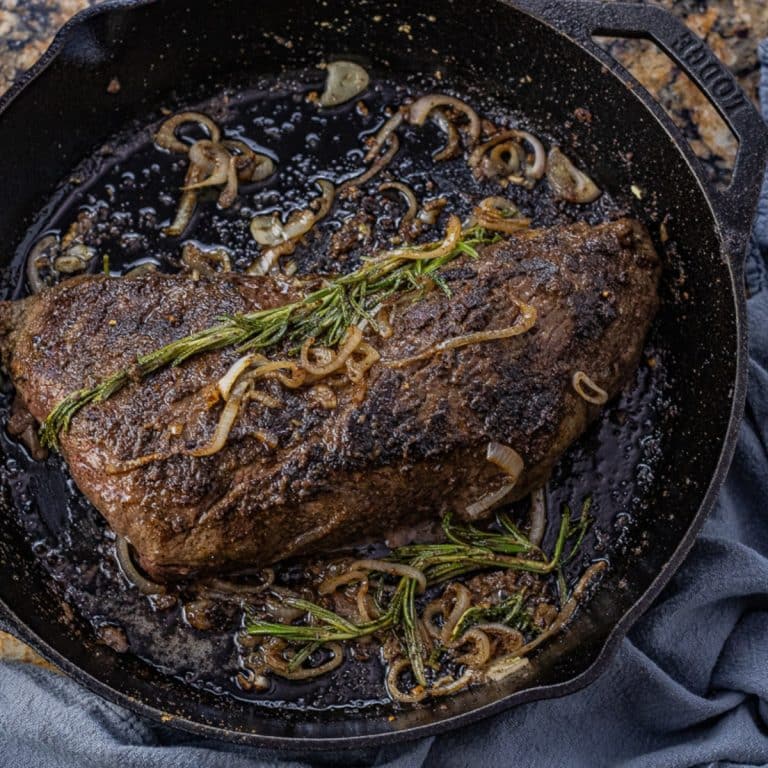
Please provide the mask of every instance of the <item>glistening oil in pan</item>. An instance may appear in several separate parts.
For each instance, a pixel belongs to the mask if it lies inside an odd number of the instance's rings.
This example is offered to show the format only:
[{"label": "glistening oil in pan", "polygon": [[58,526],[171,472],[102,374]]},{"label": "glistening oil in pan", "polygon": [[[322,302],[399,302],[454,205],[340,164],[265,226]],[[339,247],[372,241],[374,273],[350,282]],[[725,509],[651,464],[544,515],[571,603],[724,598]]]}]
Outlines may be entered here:
[{"label": "glistening oil in pan", "polygon": [[[400,83],[378,78],[363,96],[335,109],[320,110],[313,95],[322,88],[323,74],[314,70],[256,84],[252,90],[222,94],[210,101],[190,106],[212,117],[228,137],[242,141],[274,160],[278,171],[265,181],[241,186],[236,202],[226,210],[216,206],[217,190],[203,191],[191,224],[181,238],[167,237],[162,230],[175,216],[187,159],[157,148],[151,138],[159,123],[132,129],[104,145],[71,174],[32,229],[12,268],[10,293],[18,298],[26,292],[23,265],[32,243],[44,233],[73,234],[94,252],[89,271],[109,270],[116,275],[148,262],[165,271],[178,271],[184,242],[227,249],[234,269],[245,270],[260,254],[248,228],[255,214],[302,210],[317,193],[317,177],[338,185],[364,171],[365,142],[385,121],[388,109],[430,90],[452,93],[472,103],[480,114],[501,126],[529,128],[549,146],[563,127],[527,125],[524,117],[488,100],[462,83],[436,82],[419,75]],[[388,701],[382,682],[383,666],[377,651],[367,653],[367,660],[346,660],[342,667],[317,681],[301,682],[274,679],[268,692],[249,692],[235,682],[241,664],[234,637],[242,622],[242,608],[234,604],[214,605],[195,586],[183,585],[158,598],[146,598],[127,583],[114,557],[114,537],[100,516],[75,488],[62,461],[56,457],[33,463],[24,449],[2,434],[8,462],[5,471],[11,491],[35,552],[76,610],[89,620],[103,641],[121,652],[135,653],[154,666],[193,685],[267,706],[302,708],[353,707],[360,710]],[[626,392],[561,460],[549,486],[549,525],[544,548],[551,549],[560,508],[567,502],[575,511],[589,495],[596,520],[585,540],[580,557],[569,566],[572,577],[590,561],[640,546],[643,533],[632,526],[641,487],[652,481],[666,401],[663,351],[650,348],[645,357],[655,364],[642,366]],[[318,224],[290,257],[297,274],[344,273],[358,266],[362,257],[392,245],[405,205],[398,194],[377,191],[383,180],[405,182],[420,201],[446,198],[443,215],[421,235],[424,240],[440,239],[448,211],[465,217],[480,199],[501,193],[496,182],[476,180],[463,156],[438,164],[432,158],[445,139],[438,126],[429,121],[423,128],[402,127],[400,151],[388,168],[355,195],[338,197],[329,216]],[[532,190],[513,185],[503,192],[537,228],[580,219],[595,223],[623,215],[624,207],[605,192],[594,205],[578,206],[555,201],[543,181]],[[277,584],[293,584],[299,564],[276,568]],[[205,135],[192,124],[181,132],[191,140]],[[514,514],[525,520],[526,504],[515,505]],[[65,497],[67,504],[43,502]],[[7,416],[10,394],[3,401]]]}]

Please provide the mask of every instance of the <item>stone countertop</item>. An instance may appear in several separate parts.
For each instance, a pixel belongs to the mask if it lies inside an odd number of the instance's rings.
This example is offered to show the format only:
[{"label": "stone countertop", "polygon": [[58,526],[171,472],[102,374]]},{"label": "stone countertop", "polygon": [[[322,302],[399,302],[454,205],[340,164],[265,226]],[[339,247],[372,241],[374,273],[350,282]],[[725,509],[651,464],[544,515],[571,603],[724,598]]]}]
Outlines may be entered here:
[{"label": "stone countertop", "polygon": [[[735,141],[717,114],[698,90],[655,46],[643,41],[605,41],[612,53],[660,100],[689,139],[712,177],[721,181],[726,178],[736,150]],[[658,0],[660,4],[682,18],[694,32],[703,38],[730,69],[750,96],[756,101],[759,75],[756,44],[768,35],[768,3],[764,0]],[[72,15],[99,0],[0,0],[0,93],[4,92],[22,72],[32,66],[49,44],[53,35]],[[10,636],[0,632],[0,658],[25,662],[44,663],[35,653]]]}]

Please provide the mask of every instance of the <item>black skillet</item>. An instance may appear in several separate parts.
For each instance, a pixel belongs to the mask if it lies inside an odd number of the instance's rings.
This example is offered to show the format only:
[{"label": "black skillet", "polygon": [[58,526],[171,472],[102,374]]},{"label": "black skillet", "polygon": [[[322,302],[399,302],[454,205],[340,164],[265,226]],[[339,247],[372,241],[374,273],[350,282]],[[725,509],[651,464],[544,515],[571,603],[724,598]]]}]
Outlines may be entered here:
[{"label": "black skillet", "polygon": [[[196,100],[256,74],[310,65],[332,54],[355,55],[392,72],[431,72],[439,65],[455,70],[513,104],[535,124],[568,127],[560,140],[573,146],[601,185],[610,192],[644,189],[643,199],[626,196],[634,211],[658,236],[660,219],[666,215],[676,241],[665,280],[685,274],[685,298],[669,289],[653,335],[663,349],[671,388],[657,449],[660,457],[655,475],[627,503],[649,545],[640,555],[617,556],[603,587],[565,635],[539,655],[536,687],[516,691],[513,684],[478,689],[444,701],[445,707],[402,713],[392,722],[384,710],[365,717],[348,709],[333,713],[269,712],[238,700],[203,692],[165,675],[130,654],[120,655],[95,642],[89,625],[67,617],[58,591],[31,551],[5,487],[0,508],[0,625],[28,643],[76,680],[107,699],[146,716],[200,734],[235,742],[297,748],[371,745],[443,732],[524,702],[567,694],[596,679],[623,637],[682,562],[715,499],[733,453],[744,402],[747,359],[743,259],[768,152],[768,136],[756,111],[715,56],[671,16],[654,6],[547,0],[475,3],[434,0],[305,3],[301,0],[253,3],[246,0],[118,0],[84,12],[64,28],[40,63],[0,102],[0,240],[8,251],[23,239],[30,222],[71,168],[124,125],[179,99]],[[596,34],[651,38],[696,81],[741,142],[730,188],[722,192],[711,187],[685,139],[649,95],[591,39]],[[591,112],[591,122],[573,119],[577,107]],[[114,76],[122,85],[118,94],[106,91]],[[50,496],[39,503],[57,504]]]}]

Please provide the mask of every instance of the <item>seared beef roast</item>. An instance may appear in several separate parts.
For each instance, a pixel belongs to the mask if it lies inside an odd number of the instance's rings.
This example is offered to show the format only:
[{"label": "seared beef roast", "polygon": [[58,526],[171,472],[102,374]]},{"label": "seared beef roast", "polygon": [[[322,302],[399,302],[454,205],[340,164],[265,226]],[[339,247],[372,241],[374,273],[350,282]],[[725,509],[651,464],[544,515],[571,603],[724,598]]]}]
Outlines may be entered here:
[{"label": "seared beef roast", "polygon": [[[246,565],[265,565],[287,557],[352,545],[452,510],[458,514],[507,482],[504,472],[485,459],[489,440],[513,447],[524,459],[525,470],[507,499],[519,498],[545,481],[555,461],[600,411],[574,392],[572,374],[581,369],[613,397],[626,382],[639,362],[644,339],[656,308],[659,261],[646,231],[637,222],[623,220],[594,227],[583,224],[529,232],[481,249],[478,261],[463,256],[442,271],[452,296],[435,289],[418,300],[402,299],[392,306],[390,339],[369,338],[382,357],[368,372],[366,385],[338,389],[335,409],[312,389],[287,390],[274,380],[263,388],[281,404],[253,402],[243,409],[224,448],[213,456],[195,457],[182,453],[208,443],[223,407],[211,399],[211,387],[238,356],[235,350],[212,352],[133,383],[108,400],[82,409],[60,441],[76,485],[135,548],[144,567],[155,579]],[[39,421],[69,392],[93,384],[132,362],[136,355],[213,324],[221,316],[284,303],[300,295],[301,284],[230,274],[194,280],[182,275],[145,274],[131,279],[90,276],[73,279],[24,301],[0,305],[4,360],[22,402]],[[451,336],[512,326],[519,312],[515,299],[534,305],[539,316],[533,329],[519,336],[448,350],[401,367],[390,365]],[[130,461],[155,452],[165,457],[130,470]]]}]

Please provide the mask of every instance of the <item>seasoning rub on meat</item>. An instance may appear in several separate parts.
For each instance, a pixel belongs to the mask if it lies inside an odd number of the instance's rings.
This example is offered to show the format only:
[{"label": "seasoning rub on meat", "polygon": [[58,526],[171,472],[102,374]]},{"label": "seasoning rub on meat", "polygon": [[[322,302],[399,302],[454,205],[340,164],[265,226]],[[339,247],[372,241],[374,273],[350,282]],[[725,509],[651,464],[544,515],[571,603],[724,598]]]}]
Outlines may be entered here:
[{"label": "seasoning rub on meat", "polygon": [[[328,372],[334,359],[327,349],[291,344],[247,365],[260,366],[274,358],[295,360],[294,368],[276,370],[249,388],[237,389],[235,364],[244,356],[234,345],[205,352],[143,376],[135,360],[174,341],[210,327],[214,319],[297,302],[320,281],[221,274],[192,281],[188,276],[147,273],[128,280],[95,275],[75,278],[23,301],[0,303],[3,360],[23,405],[41,423],[70,394],[96,385],[120,370],[130,373],[117,391],[76,411],[58,438],[75,482],[120,535],[130,540],[144,569],[154,578],[269,564],[284,558],[349,546],[452,511],[459,517],[483,517],[497,504],[521,497],[545,481],[557,459],[597,415],[601,404],[618,392],[635,370],[658,300],[659,261],[645,228],[629,219],[592,227],[582,224],[527,231],[477,248],[479,258],[457,257],[439,271],[439,283],[387,299],[370,321],[356,325],[352,363]],[[220,444],[212,445],[237,390],[240,398]],[[290,378],[306,363],[302,383]]]}]

